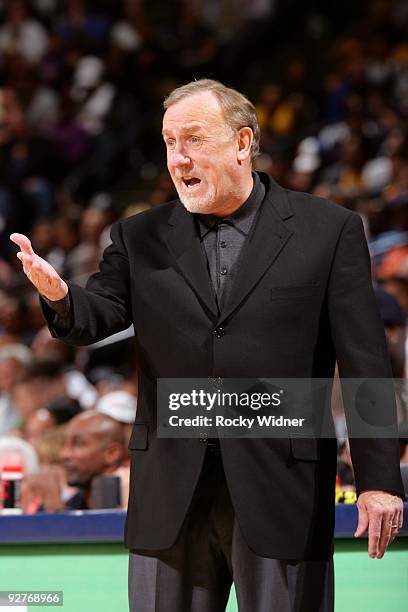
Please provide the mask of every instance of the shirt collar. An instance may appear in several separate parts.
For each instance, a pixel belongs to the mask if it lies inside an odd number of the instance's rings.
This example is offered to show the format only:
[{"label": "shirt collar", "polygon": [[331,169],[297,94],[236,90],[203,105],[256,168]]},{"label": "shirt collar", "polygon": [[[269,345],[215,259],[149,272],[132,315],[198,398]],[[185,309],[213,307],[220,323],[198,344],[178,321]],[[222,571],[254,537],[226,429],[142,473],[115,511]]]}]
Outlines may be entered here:
[{"label": "shirt collar", "polygon": [[257,212],[265,196],[265,188],[258,176],[258,174],[253,172],[252,175],[254,183],[253,188],[247,200],[233,213],[227,217],[220,218],[209,214],[193,214],[196,218],[199,231],[201,238],[204,238],[207,233],[220,223],[229,223],[235,227],[244,234],[248,235]]}]

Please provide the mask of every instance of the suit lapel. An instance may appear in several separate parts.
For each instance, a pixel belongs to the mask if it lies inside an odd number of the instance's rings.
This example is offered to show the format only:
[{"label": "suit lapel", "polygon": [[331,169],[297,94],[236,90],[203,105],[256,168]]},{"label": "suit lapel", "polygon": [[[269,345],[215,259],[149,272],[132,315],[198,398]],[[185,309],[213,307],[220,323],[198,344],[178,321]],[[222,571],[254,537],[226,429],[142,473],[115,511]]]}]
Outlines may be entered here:
[{"label": "suit lapel", "polygon": [[206,257],[203,246],[196,230],[194,218],[192,214],[185,210],[181,202],[178,202],[169,220],[170,230],[167,237],[167,245],[175,260],[176,266],[192,289],[193,289],[203,306],[210,311],[215,320],[218,316],[218,311],[216,300],[207,266]]},{"label": "suit lapel", "polygon": [[218,325],[222,323],[241,303],[259,281],[273,263],[291,236],[293,231],[289,230],[284,221],[293,216],[285,190],[280,187],[266,175],[260,173],[261,179],[270,183],[266,185],[267,192],[265,198],[255,222],[255,227],[249,236],[238,265],[238,269],[231,290],[221,308],[221,313]]},{"label": "suit lapel", "polygon": [[273,263],[290,238],[293,232],[286,226],[285,221],[293,216],[285,190],[263,173],[259,173],[261,180],[265,183],[266,195],[256,220],[256,224],[249,237],[239,264],[239,268],[232,287],[221,307],[221,314],[219,314],[216,299],[208,270],[205,252],[197,232],[193,215],[185,209],[181,202],[177,203],[169,220],[170,226],[167,238],[167,245],[175,260],[175,265],[195,293],[205,309],[209,311],[214,319],[220,324],[236,309],[262,277]]}]

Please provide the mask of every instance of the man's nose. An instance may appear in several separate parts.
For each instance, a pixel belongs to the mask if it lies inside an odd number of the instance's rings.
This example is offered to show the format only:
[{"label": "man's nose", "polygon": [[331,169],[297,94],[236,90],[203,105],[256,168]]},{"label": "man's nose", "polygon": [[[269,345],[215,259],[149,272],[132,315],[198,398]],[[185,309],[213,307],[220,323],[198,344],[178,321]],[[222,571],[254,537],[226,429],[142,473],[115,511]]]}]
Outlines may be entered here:
[{"label": "man's nose", "polygon": [[59,455],[61,461],[63,462],[69,459],[70,457],[70,451],[69,447],[65,444],[61,449]]},{"label": "man's nose", "polygon": [[185,166],[191,164],[191,159],[189,155],[187,150],[181,145],[177,145],[171,153],[171,159],[173,164],[179,166]]}]

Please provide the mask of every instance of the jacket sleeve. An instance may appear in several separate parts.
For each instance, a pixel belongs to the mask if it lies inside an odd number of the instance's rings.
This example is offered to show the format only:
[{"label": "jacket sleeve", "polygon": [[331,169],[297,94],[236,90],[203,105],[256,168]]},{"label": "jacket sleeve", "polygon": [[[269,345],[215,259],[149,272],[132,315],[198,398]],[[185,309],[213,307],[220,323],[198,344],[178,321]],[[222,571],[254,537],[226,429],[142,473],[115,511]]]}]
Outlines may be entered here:
[{"label": "jacket sleeve", "polygon": [[[358,214],[352,213],[345,222],[340,235],[332,264],[328,288],[328,304],[331,332],[342,385],[344,405],[350,441],[350,446],[356,482],[357,493],[367,490],[386,490],[404,496],[399,464],[399,445],[397,437],[397,420],[391,370],[383,325],[372,284],[370,259],[361,219]],[[354,436],[353,419],[365,417],[370,427],[370,437]],[[373,432],[376,424],[386,425],[391,435],[374,437]],[[345,379],[361,379],[365,381],[360,389],[363,393],[349,393],[355,382],[351,383]]]},{"label": "jacket sleeve", "polygon": [[88,345],[103,339],[113,334],[128,328],[132,324],[130,289],[129,261],[123,240],[121,223],[117,222],[111,227],[111,237],[112,243],[105,249],[99,267],[99,271],[93,274],[88,280],[85,288],[68,281],[70,308],[70,326],[59,326],[55,311],[43,297],[39,296],[43,315],[49,327],[52,336],[72,345]]},{"label": "jacket sleeve", "polygon": [[47,323],[57,330],[63,335],[67,333],[72,328],[72,311],[69,291],[66,296],[60,300],[56,301],[49,300],[44,296],[40,296],[45,303],[53,312],[47,313]]}]

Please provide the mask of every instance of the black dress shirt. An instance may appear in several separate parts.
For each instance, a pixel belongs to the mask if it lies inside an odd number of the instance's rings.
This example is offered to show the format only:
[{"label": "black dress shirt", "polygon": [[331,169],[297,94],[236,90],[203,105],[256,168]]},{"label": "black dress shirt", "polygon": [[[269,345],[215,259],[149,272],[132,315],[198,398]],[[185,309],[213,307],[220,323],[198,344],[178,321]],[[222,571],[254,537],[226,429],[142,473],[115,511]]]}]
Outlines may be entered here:
[{"label": "black dress shirt", "polygon": [[265,188],[257,174],[252,173],[254,184],[251,193],[242,206],[229,216],[221,218],[211,215],[195,214],[198,230],[202,240],[206,254],[209,272],[219,308],[221,307],[221,297],[224,303],[229,294],[239,267],[239,259],[242,253],[244,244],[253,227],[256,216],[265,196]]}]

